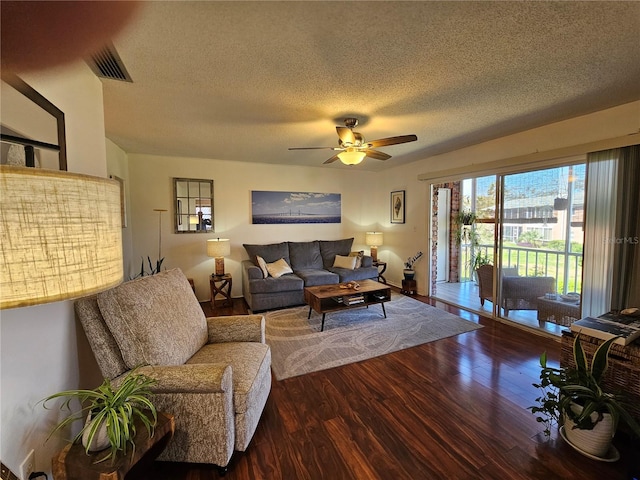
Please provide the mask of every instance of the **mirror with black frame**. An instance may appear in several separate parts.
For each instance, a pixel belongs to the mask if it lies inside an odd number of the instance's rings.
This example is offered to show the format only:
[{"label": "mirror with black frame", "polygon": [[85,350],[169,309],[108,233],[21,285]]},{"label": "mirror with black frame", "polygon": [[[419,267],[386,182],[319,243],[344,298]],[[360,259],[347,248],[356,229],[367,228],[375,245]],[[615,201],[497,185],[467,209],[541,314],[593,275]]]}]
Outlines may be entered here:
[{"label": "mirror with black frame", "polygon": [[212,232],[214,228],[213,207],[213,180],[200,179],[174,178],[174,187],[175,233],[203,233]]},{"label": "mirror with black frame", "polygon": [[33,88],[16,75],[9,73],[3,72],[1,85],[0,122],[1,143],[0,147],[0,164],[6,165],[21,166],[58,170],[67,170],[65,127],[64,113]]}]

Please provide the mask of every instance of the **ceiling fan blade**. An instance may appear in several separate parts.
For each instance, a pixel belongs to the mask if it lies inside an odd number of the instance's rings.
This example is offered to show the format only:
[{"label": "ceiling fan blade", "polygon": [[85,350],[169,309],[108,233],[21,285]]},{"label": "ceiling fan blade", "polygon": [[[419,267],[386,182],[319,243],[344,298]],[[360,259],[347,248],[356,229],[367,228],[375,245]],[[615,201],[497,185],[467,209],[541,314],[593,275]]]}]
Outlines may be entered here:
[{"label": "ceiling fan blade", "polygon": [[350,128],[337,126],[336,128],[337,132],[342,144],[355,145],[356,139],[353,132]]},{"label": "ceiling fan blade", "polygon": [[328,159],[324,162],[322,163],[327,164],[332,163],[339,159],[339,158],[337,154]]},{"label": "ceiling fan blade", "polygon": [[301,150],[320,149],[327,149],[338,150],[342,150],[341,148],[335,147],[289,147],[288,150]]},{"label": "ceiling fan blade", "polygon": [[417,140],[417,135],[402,135],[404,136],[399,136],[380,139],[367,142],[368,147],[376,148],[393,145],[411,142]]},{"label": "ceiling fan blade", "polygon": [[386,160],[392,157],[391,156],[391,155],[386,154],[386,153],[371,149],[366,149],[365,152],[368,157],[379,160]]}]

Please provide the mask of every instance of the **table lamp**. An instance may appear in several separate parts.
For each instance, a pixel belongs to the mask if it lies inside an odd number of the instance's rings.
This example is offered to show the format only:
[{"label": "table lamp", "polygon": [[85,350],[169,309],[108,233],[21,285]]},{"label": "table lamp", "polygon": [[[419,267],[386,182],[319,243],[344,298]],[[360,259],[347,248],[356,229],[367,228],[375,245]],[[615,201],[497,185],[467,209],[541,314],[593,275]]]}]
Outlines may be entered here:
[{"label": "table lamp", "polygon": [[383,245],[383,232],[378,232],[372,231],[374,232],[366,232],[365,243],[370,246],[371,252],[371,256],[374,262],[378,262],[377,253],[377,247]]},{"label": "table lamp", "polygon": [[219,239],[211,239],[207,240],[207,256],[215,258],[215,276],[220,276],[224,275],[224,257],[230,255],[230,243],[229,239]]}]

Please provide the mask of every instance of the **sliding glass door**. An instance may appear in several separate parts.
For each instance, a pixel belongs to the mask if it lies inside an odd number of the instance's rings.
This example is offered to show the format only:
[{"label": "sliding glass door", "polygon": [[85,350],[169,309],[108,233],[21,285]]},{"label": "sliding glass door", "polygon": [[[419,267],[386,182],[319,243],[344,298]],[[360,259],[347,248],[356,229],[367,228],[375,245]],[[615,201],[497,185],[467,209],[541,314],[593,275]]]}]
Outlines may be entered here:
[{"label": "sliding glass door", "polygon": [[500,231],[498,246],[500,261],[497,266],[498,282],[498,304],[501,308],[500,315],[523,323],[544,327],[548,324],[566,326],[580,318],[580,304],[582,285],[582,262],[584,235],[585,164],[580,164],[501,176],[501,206],[499,219]]},{"label": "sliding glass door", "polygon": [[432,261],[431,296],[474,310],[556,333],[580,316],[582,275],[583,228],[585,188],[585,164],[576,164],[525,172],[477,177],[433,185]]}]

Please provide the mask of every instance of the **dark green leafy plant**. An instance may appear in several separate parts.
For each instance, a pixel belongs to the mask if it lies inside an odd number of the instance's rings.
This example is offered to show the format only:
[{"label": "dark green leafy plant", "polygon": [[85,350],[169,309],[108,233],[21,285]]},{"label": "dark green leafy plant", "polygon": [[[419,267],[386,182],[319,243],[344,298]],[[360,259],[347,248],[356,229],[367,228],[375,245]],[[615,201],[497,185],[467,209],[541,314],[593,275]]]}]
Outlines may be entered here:
[{"label": "dark green leafy plant", "polygon": [[[615,338],[609,339],[597,348],[590,366],[577,333],[573,345],[573,353],[575,368],[564,367],[556,368],[548,366],[546,351],[540,356],[541,369],[540,382],[532,384],[541,391],[542,395],[536,399],[537,405],[528,407],[536,416],[536,420],[544,425],[544,434],[550,437],[552,424],[559,422],[565,415],[576,424],[576,428],[590,430],[602,419],[604,413],[611,413],[615,430],[621,418],[636,435],[640,436],[640,426],[624,407],[624,397],[618,394],[606,392],[602,389],[601,381],[608,367],[608,355]],[[582,406],[582,410],[578,412],[571,408],[572,403]],[[594,422],[591,417],[595,411],[598,414]]]},{"label": "dark green leafy plant", "polygon": [[102,385],[93,390],[67,390],[52,395],[42,400],[44,408],[48,408],[46,403],[59,398],[67,398],[59,408],[71,411],[70,402],[74,399],[78,399],[83,407],[80,411],[70,415],[57,425],[50,436],[56,432],[78,420],[84,421],[90,412],[92,421],[85,423],[82,429],[73,439],[73,443],[79,442],[82,438],[84,433],[88,431],[85,450],[88,455],[91,446],[98,433],[102,423],[106,422],[106,431],[110,446],[106,455],[95,462],[99,463],[108,459],[115,460],[116,453],[121,451],[126,456],[129,444],[132,448],[132,456],[135,451],[134,439],[136,434],[135,420],[139,419],[147,429],[151,437],[157,422],[157,410],[149,398],[152,393],[151,388],[157,381],[133,370],[115,387],[109,379],[105,379]]},{"label": "dark green leafy plant", "polygon": [[164,258],[159,258],[156,262],[155,268],[149,256],[147,258],[149,269],[148,273],[145,269],[145,265],[144,258],[142,259],[141,264],[140,273],[131,278],[132,279],[143,277],[148,274],[149,276],[157,274],[161,272],[161,268]]},{"label": "dark green leafy plant", "polygon": [[485,265],[491,265],[492,263],[491,257],[482,253],[483,252],[478,252],[474,257],[472,265],[472,268],[475,272],[480,266]]}]

